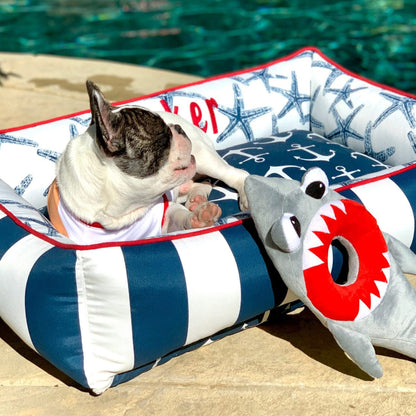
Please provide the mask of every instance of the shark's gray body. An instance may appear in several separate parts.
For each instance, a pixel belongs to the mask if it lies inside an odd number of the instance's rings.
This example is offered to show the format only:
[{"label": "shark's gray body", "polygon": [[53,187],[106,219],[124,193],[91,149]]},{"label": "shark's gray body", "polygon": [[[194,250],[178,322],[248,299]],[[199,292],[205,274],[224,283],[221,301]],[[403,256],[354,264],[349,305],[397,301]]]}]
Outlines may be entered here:
[{"label": "shark's gray body", "polygon": [[[416,293],[403,273],[416,273],[416,255],[408,248],[390,235],[381,233],[373,217],[357,203],[353,203],[353,208],[362,209],[363,217],[369,216],[369,238],[363,242],[369,247],[367,257],[380,258],[383,266],[373,274],[371,270],[363,279],[369,280],[370,293],[364,293],[368,286],[358,287],[363,293],[357,293],[368,302],[359,301],[360,306],[358,314],[344,316],[343,305],[330,306],[328,311],[314,300],[320,295],[313,295],[305,282],[306,270],[320,263],[320,259],[309,252],[309,247],[321,244],[317,236],[324,235],[326,231],[316,233],[316,228],[326,227],[322,218],[334,217],[334,225],[341,217],[352,224],[347,226],[348,235],[354,226],[352,233],[362,240],[359,217],[347,220],[348,214],[342,214],[345,205],[350,204],[337,193],[329,189],[326,176],[319,168],[313,168],[305,174],[301,183],[291,180],[253,176],[247,178],[245,187],[251,213],[260,237],[270,257],[285,283],[312,311],[330,331],[340,346],[360,368],[373,377],[381,377],[383,372],[374,350],[373,346],[381,346],[416,358]],[[341,235],[334,236],[346,245],[349,256],[349,274],[347,282],[334,289],[353,290],[360,264],[360,254],[355,246]],[[325,269],[324,273],[316,275],[318,281],[322,276],[322,290],[326,286],[332,286],[333,282],[328,282]],[[384,249],[382,254],[376,247],[373,257],[373,244],[376,239]],[[319,282],[311,282],[319,289]],[[334,212],[342,213],[337,216]]]}]

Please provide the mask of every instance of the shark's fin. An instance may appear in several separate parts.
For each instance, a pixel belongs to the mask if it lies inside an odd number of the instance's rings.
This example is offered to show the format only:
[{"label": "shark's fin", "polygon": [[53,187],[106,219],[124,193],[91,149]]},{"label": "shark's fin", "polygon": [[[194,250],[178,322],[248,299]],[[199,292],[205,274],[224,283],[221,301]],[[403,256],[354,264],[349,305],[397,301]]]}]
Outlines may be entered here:
[{"label": "shark's fin", "polygon": [[383,375],[383,370],[376,356],[374,348],[369,337],[366,335],[348,328],[343,327],[338,323],[328,320],[327,322],[328,328],[333,335],[338,345],[342,348],[352,361],[353,361],[364,371],[372,377],[379,378]]}]

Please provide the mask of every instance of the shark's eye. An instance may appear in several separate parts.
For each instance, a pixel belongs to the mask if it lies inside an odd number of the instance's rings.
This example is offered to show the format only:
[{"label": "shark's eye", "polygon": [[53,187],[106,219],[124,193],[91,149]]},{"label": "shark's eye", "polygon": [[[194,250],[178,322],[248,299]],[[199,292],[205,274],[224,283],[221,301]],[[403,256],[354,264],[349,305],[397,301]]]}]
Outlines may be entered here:
[{"label": "shark's eye", "polygon": [[326,187],[324,183],[320,181],[317,181],[310,183],[307,187],[305,191],[306,194],[316,199],[320,199],[324,196],[326,189]]},{"label": "shark's eye", "polygon": [[276,222],[273,226],[271,230],[271,236],[272,240],[276,245],[280,249],[285,252],[292,252],[296,250],[300,245],[301,239],[301,226],[299,221],[296,216],[290,213],[284,213],[280,220]]},{"label": "shark's eye", "polygon": [[319,168],[313,168],[308,170],[302,179],[301,186],[302,191],[307,195],[315,199],[321,199],[327,194],[329,185],[327,175]]},{"label": "shark's eye", "polygon": [[291,225],[295,231],[298,237],[302,236],[301,235],[301,227],[299,221],[296,216],[289,214],[285,214],[284,219],[285,222],[287,223],[289,219],[290,225],[288,224],[289,228],[290,226]]}]

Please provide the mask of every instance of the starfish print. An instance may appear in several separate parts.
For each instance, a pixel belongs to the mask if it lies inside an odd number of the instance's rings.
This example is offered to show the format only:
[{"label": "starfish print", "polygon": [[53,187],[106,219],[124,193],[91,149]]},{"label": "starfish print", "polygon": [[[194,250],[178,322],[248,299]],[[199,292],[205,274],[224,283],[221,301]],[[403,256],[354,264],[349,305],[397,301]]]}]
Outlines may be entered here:
[{"label": "starfish print", "polygon": [[7,143],[21,145],[34,147],[38,147],[38,143],[32,140],[24,138],[21,138],[6,134],[0,134],[0,147],[2,143]]},{"label": "starfish print", "polygon": [[15,191],[17,195],[23,195],[23,194],[32,182],[33,180],[33,175],[29,174],[20,182],[20,184],[15,187],[14,190]]},{"label": "starfish print", "polygon": [[272,136],[280,134],[279,129],[277,122],[277,119],[278,121],[277,115],[273,114],[272,115],[272,133],[271,131]]},{"label": "starfish print", "polygon": [[344,101],[348,106],[348,107],[352,109],[353,108],[353,104],[351,100],[351,94],[357,91],[358,91],[369,88],[364,86],[353,89],[352,90],[351,85],[354,80],[354,78],[350,78],[346,83],[342,89],[339,89],[329,88],[325,91],[328,92],[337,94],[337,95],[335,99],[331,105],[329,109],[330,112],[332,112],[334,108],[340,101]]},{"label": "starfish print", "polygon": [[70,137],[71,139],[79,135],[79,132],[77,126],[73,123],[72,122],[69,126],[69,131]]},{"label": "starfish print", "polygon": [[271,107],[263,107],[247,110],[244,107],[244,103],[241,90],[237,84],[233,84],[234,100],[234,104],[233,108],[227,108],[222,106],[218,106],[218,110],[229,118],[229,124],[217,138],[217,143],[221,143],[233,133],[236,129],[240,128],[249,141],[253,141],[255,138],[249,122],[254,119],[262,116],[268,113],[272,110]]},{"label": "starfish print", "polygon": [[340,117],[338,113],[334,109],[335,120],[338,126],[334,130],[327,135],[327,138],[331,140],[335,138],[340,138],[342,144],[347,145],[347,141],[350,137],[364,142],[364,138],[350,126],[353,120],[356,115],[364,106],[363,104],[358,107],[344,120]]},{"label": "starfish print", "polygon": [[414,153],[416,153],[416,135],[413,131],[409,131],[407,135]]},{"label": "starfish print", "polygon": [[392,103],[377,119],[374,123],[373,127],[376,127],[390,115],[396,111],[401,111],[412,128],[416,128],[416,121],[414,116],[412,110],[415,104],[415,100],[411,98],[385,92],[382,92],[379,94],[388,100]]},{"label": "starfish print", "polygon": [[[19,219],[29,227],[38,231],[43,232],[41,233],[50,237],[55,237],[59,234],[56,230],[49,222],[40,220],[32,217],[28,217],[20,216]],[[43,229],[44,226],[46,230]]]},{"label": "starfish print", "polygon": [[317,98],[319,95],[321,88],[321,86],[318,86],[313,93],[312,95],[311,93],[311,105],[312,107],[315,102],[316,102]]},{"label": "starfish print", "polygon": [[293,60],[296,60],[304,58],[309,58],[311,59],[315,53],[314,51],[310,50],[306,50],[293,58]]},{"label": "starfish print", "polygon": [[314,117],[314,113],[313,109],[321,88],[322,87],[318,86],[315,91],[312,95],[310,110],[310,127],[312,131],[319,130],[324,131],[324,124]]},{"label": "starfish print", "polygon": [[0,204],[3,205],[15,206],[23,209],[27,209],[35,211],[39,211],[31,205],[26,204],[19,201],[17,201],[9,199],[0,199]]},{"label": "starfish print", "polygon": [[324,87],[324,91],[328,89],[332,84],[339,76],[344,75],[344,72],[339,69],[328,62],[324,61],[317,61],[312,63],[312,67],[324,68],[327,69],[331,70],[331,71],[327,79]]},{"label": "starfish print", "polygon": [[292,76],[291,89],[290,91],[275,87],[272,87],[272,90],[281,94],[287,98],[288,102],[278,115],[278,118],[282,118],[290,111],[294,108],[296,109],[300,117],[300,121],[302,124],[308,122],[308,116],[304,115],[302,111],[302,102],[308,102],[312,99],[309,94],[300,94],[298,88],[298,84],[296,75],[295,71],[292,71],[291,76]]},{"label": "starfish print", "polygon": [[252,72],[248,78],[244,78],[243,76],[239,76],[231,77],[235,80],[245,85],[249,85],[252,81],[259,80],[263,83],[266,89],[269,94],[271,92],[270,79],[287,79],[287,77],[282,75],[271,75],[269,72],[271,68],[267,67],[262,69]]},{"label": "starfish print", "polygon": [[89,125],[91,121],[91,116],[90,114],[87,118],[81,117],[83,116],[78,116],[70,117],[69,120],[73,121],[86,127],[89,126]]},{"label": "starfish print", "polygon": [[314,131],[318,130],[323,131],[324,129],[324,124],[317,119],[311,115],[310,118],[310,126],[313,132]]},{"label": "starfish print", "polygon": [[46,159],[54,163],[56,163],[56,162],[60,155],[61,154],[55,151],[44,149],[38,149],[37,151],[37,155]]},{"label": "starfish print", "polygon": [[391,156],[395,153],[395,147],[392,146],[387,148],[384,150],[378,152],[374,152],[371,138],[372,124],[371,120],[366,127],[366,128],[364,140],[364,146],[365,154],[370,156],[376,159],[381,162],[384,162]]}]

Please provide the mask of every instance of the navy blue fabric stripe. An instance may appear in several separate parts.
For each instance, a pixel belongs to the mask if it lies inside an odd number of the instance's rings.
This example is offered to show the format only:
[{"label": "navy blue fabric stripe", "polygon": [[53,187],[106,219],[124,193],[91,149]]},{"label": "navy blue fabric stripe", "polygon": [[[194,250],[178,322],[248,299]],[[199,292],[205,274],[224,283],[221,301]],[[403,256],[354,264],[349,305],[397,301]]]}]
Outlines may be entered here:
[{"label": "navy blue fabric stripe", "polygon": [[[414,218],[416,219],[416,168],[414,168],[409,170],[405,171],[391,177],[390,178],[395,184],[399,186],[406,196],[412,208]],[[412,242],[410,247],[413,252],[416,252],[416,233],[414,233]]]},{"label": "navy blue fabric stripe", "polygon": [[18,226],[7,216],[0,220],[0,260],[7,250],[18,241],[29,234],[24,228]]},{"label": "navy blue fabric stripe", "polygon": [[146,364],[184,345],[187,337],[188,321],[188,306],[186,284],[183,269],[176,250],[171,242],[167,241],[142,246],[122,247],[127,270],[131,310],[135,359],[135,367]]},{"label": "navy blue fabric stripe", "polygon": [[154,361],[135,369],[125,373],[116,375],[111,386],[114,386],[130,380],[152,369],[153,367],[162,365],[174,358],[183,354],[196,350],[205,344],[208,340],[217,341],[229,335],[235,334],[249,328],[259,325],[262,321],[264,315],[262,314],[242,323],[242,322],[232,327],[218,333],[212,336],[198,341],[174,351],[171,351],[158,361]]},{"label": "navy blue fabric stripe", "polygon": [[29,333],[36,350],[56,367],[68,375],[81,385],[87,388],[89,387],[83,370],[84,365],[78,309],[78,301],[75,270],[76,255],[74,250],[66,250],[58,248],[53,248],[40,257],[33,267],[27,282],[25,303]]},{"label": "navy blue fabric stripe", "polygon": [[[362,202],[359,198],[353,191],[354,190],[348,189],[346,189],[340,192],[340,194],[344,197],[348,199],[349,199],[362,203]],[[353,187],[352,189],[354,189]]]},{"label": "navy blue fabric stripe", "polygon": [[252,220],[247,220],[241,225],[232,227],[222,230],[221,233],[227,241],[233,253],[236,260],[240,276],[241,284],[241,307],[238,322],[244,321],[262,313],[272,308],[286,297],[287,289],[265,252],[263,246],[260,242]]}]

